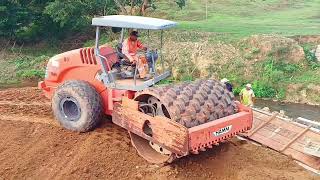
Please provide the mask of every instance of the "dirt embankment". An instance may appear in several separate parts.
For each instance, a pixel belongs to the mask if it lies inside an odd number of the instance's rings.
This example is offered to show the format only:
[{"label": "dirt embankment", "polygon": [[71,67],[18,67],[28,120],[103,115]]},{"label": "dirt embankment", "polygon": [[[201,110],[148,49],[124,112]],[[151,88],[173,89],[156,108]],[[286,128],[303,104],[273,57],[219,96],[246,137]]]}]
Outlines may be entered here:
[{"label": "dirt embankment", "polygon": [[58,125],[51,116],[50,103],[42,96],[40,91],[34,88],[22,88],[18,89],[0,90],[0,179],[255,179],[315,179],[319,178],[303,169],[290,159],[271,150],[234,139],[231,143],[226,143],[216,147],[211,150],[183,158],[170,165],[164,166],[151,165],[138,156],[131,144],[127,132],[113,124],[107,119],[94,131],[87,133],[76,133],[65,130]]},{"label": "dirt embankment", "polygon": [[[288,89],[287,94],[285,101],[288,102],[292,102],[304,104],[315,105],[320,105],[320,85],[313,84],[311,83],[307,85],[301,84],[303,83],[299,83],[297,84],[292,84],[288,85]],[[317,75],[316,73],[315,76]]]},{"label": "dirt embankment", "polygon": [[172,35],[167,39],[163,49],[164,56],[168,66],[172,67],[173,77],[179,80],[188,79],[189,75],[195,78],[212,78],[216,79],[229,78],[236,88],[249,82],[258,84],[266,89],[272,88],[277,92],[285,91],[285,93],[274,95],[274,98],[280,97],[286,102],[299,103],[315,105],[320,105],[318,78],[320,70],[311,69],[306,58],[305,49],[301,46],[308,42],[315,44],[320,40],[319,36],[309,37],[294,37],[290,38],[277,35],[253,35],[241,40],[236,43],[230,44],[223,42],[211,42],[210,39],[216,35],[208,33],[197,33],[193,32],[192,36],[195,40],[185,37],[189,32],[176,35],[179,39]]}]

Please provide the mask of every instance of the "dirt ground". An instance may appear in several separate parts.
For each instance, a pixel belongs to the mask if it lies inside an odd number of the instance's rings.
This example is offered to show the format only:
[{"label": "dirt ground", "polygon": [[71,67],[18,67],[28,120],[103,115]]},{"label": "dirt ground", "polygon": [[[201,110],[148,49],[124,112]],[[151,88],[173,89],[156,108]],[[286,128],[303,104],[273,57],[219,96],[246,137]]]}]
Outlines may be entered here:
[{"label": "dirt ground", "polygon": [[256,180],[263,179],[320,179],[319,177],[305,170],[289,158],[266,148],[235,139],[198,155],[192,155],[178,160],[171,165],[163,166],[151,165],[138,156],[131,144],[127,132],[113,124],[106,118],[96,130],[88,133],[76,133],[65,130],[56,123],[51,115],[50,102],[43,97],[40,91],[35,88],[21,88],[0,90],[0,180],[5,179],[220,179],[252,179]]}]

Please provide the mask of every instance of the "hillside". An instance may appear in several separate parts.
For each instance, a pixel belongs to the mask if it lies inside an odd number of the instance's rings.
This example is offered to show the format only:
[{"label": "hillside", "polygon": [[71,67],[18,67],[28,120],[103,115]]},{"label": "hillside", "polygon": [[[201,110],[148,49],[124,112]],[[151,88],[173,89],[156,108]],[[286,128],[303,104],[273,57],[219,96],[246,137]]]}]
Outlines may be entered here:
[{"label": "hillside", "polygon": [[[171,19],[179,22],[179,26],[175,29],[165,33],[164,55],[168,66],[172,67],[175,76],[164,83],[178,81],[192,80],[198,78],[213,78],[220,79],[226,77],[235,85],[236,95],[245,83],[253,83],[257,97],[279,99],[284,101],[314,104],[320,104],[320,99],[318,95],[320,91],[320,65],[315,58],[313,49],[320,43],[320,0],[310,0],[306,1],[298,0],[289,1],[285,0],[236,0],[219,1],[215,0],[208,0],[208,17],[206,21],[205,0],[188,0],[186,6],[180,10],[174,3],[161,0],[156,3],[156,9],[148,12],[149,16]],[[77,47],[92,45],[93,41],[81,37],[80,42],[75,35],[77,46],[70,48],[68,44],[75,45],[67,41],[51,43],[45,43],[29,46],[13,45],[7,46],[0,53],[0,66],[5,68],[0,71],[0,86],[6,86],[13,83],[19,83],[26,80],[34,81],[43,78],[46,61],[54,54],[59,53]],[[145,43],[154,48],[159,48],[157,41],[147,41],[146,36],[141,36]],[[108,35],[105,41],[112,43],[112,39]],[[152,32],[151,36],[156,39],[158,34]]]},{"label": "hillside", "polygon": [[246,83],[252,83],[259,97],[280,99],[285,101],[315,104],[320,104],[319,94],[320,90],[320,73],[319,64],[316,60],[313,52],[317,44],[320,44],[320,0],[307,1],[295,0],[291,1],[283,0],[259,1],[246,0],[236,1],[228,0],[224,1],[208,0],[208,19],[206,19],[205,0],[190,0],[182,10],[170,3],[162,1],[152,16],[165,17],[179,22],[178,32],[174,36],[174,40],[167,44],[168,49],[174,49],[171,47],[179,47],[168,57],[170,62],[174,59],[180,59],[177,64],[185,64],[180,67],[176,67],[177,77],[184,79],[195,77],[210,77],[219,78],[228,77],[236,86],[235,93],[238,93],[242,85]]}]

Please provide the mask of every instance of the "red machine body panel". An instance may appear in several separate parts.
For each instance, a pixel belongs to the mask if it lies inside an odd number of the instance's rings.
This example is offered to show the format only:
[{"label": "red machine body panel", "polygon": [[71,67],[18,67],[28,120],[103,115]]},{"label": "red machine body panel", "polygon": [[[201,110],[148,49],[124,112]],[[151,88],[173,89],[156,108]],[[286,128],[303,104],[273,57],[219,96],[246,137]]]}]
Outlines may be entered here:
[{"label": "red machine body panel", "polygon": [[[138,102],[131,100],[127,100],[122,105],[118,104],[112,115],[114,123],[126,129],[131,132],[140,136],[148,140],[156,143],[182,157],[187,155],[191,152],[197,154],[199,151],[212,146],[231,138],[238,134],[251,129],[253,119],[252,110],[238,103],[239,112],[233,115],[222,118],[200,125],[191,128],[187,128],[178,123],[167,118],[158,116],[154,117],[150,116],[138,111]],[[148,123],[153,132],[152,137],[144,133],[144,125]],[[130,106],[126,105],[130,104]]]},{"label": "red machine body panel", "polygon": [[200,149],[205,147],[209,147],[213,145],[218,145],[219,143],[240,133],[251,129],[253,120],[253,114],[251,109],[246,107],[239,103],[238,102],[239,111],[238,113],[225,117],[197,126],[188,129],[189,135],[189,147],[191,152],[197,153]]},{"label": "red machine body panel", "polygon": [[[81,80],[86,81],[92,85],[101,95],[103,102],[105,110],[105,114],[110,115],[112,114],[113,106],[114,103],[120,101],[123,96],[133,99],[135,92],[124,90],[108,90],[102,82],[96,78],[101,72],[101,66],[94,55],[94,48],[82,48],[63,53],[55,56],[50,59],[47,65],[46,74],[45,80],[38,83],[38,87],[43,90],[46,97],[51,99],[56,89],[60,85],[66,81],[71,80]],[[113,48],[104,46],[99,49],[101,54],[108,59],[107,67],[111,67],[114,63],[118,61],[117,55]]]}]

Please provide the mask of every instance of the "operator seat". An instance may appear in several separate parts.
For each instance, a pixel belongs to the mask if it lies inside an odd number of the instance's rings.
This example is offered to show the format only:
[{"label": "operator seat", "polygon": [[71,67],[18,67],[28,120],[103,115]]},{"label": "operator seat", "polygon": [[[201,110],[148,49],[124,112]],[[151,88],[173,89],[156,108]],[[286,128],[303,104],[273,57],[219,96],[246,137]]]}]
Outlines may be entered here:
[{"label": "operator seat", "polygon": [[122,52],[122,43],[118,43],[116,46],[116,48],[115,48],[117,52],[117,54],[119,58],[120,59],[124,59],[125,57],[125,56]]},{"label": "operator seat", "polygon": [[115,64],[119,62],[119,57],[118,59],[117,53],[113,48],[106,46],[101,46],[100,49],[100,54],[106,58],[107,58],[108,63],[110,66],[111,67]]},{"label": "operator seat", "polygon": [[116,49],[118,57],[119,57],[120,63],[121,65],[128,66],[134,66],[136,65],[132,64],[126,56],[126,55],[122,53],[122,43],[118,43],[115,49]]},{"label": "operator seat", "polygon": [[101,46],[103,47],[100,47],[100,54],[108,59],[107,60],[107,61],[111,69],[107,69],[113,74],[116,79],[120,79],[133,78],[135,69],[135,65],[129,62],[124,54],[122,54],[122,49],[117,47],[114,49],[110,47],[105,46]]}]

